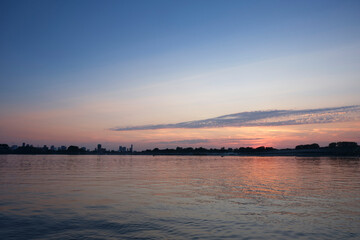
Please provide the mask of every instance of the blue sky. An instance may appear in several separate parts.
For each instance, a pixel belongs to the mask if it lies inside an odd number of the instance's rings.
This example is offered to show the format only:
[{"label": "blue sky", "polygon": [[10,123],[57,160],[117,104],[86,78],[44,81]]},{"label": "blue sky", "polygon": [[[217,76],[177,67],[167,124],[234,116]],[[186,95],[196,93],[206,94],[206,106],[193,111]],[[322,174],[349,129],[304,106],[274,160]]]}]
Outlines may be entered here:
[{"label": "blue sky", "polygon": [[[3,136],[1,140],[15,142],[27,137],[10,130],[15,126],[7,125],[10,120],[21,116],[31,129],[39,127],[44,134],[48,129],[30,124],[32,114],[45,115],[51,111],[66,112],[64,119],[74,119],[71,114],[81,112],[91,106],[95,107],[77,118],[79,123],[92,119],[97,130],[88,130],[89,136],[101,131],[118,126],[165,124],[206,119],[238,112],[277,109],[305,109],[350,106],[359,104],[360,42],[360,1],[38,1],[0,1],[0,82],[0,105]],[[58,126],[71,126],[71,120],[57,121]],[[102,138],[94,140],[106,141],[108,133],[103,133]],[[48,125],[54,120],[50,119],[44,125]],[[36,142],[46,142],[45,137]],[[60,141],[71,141],[64,137]],[[80,127],[74,123],[74,129]]]}]

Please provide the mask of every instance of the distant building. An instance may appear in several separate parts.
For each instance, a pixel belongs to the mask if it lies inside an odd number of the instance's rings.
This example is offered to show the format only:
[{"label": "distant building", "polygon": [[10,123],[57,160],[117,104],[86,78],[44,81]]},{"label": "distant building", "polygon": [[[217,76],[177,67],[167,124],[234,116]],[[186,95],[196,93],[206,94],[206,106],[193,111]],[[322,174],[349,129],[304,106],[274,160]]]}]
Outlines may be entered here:
[{"label": "distant building", "polygon": [[131,152],[129,153],[133,152],[133,145],[131,145],[130,148],[127,148],[123,146],[119,146],[119,150],[117,150],[121,153],[126,153],[127,151],[127,153]]},{"label": "distant building", "polygon": [[59,150],[62,151],[66,151],[67,149],[67,147],[66,146],[63,146],[59,147]]},{"label": "distant building", "polygon": [[119,147],[119,152],[126,152],[126,147],[120,146]]},{"label": "distant building", "polygon": [[99,144],[98,143],[97,148],[96,150],[98,154],[104,154],[106,152],[106,148],[102,148],[102,146],[103,145]]}]

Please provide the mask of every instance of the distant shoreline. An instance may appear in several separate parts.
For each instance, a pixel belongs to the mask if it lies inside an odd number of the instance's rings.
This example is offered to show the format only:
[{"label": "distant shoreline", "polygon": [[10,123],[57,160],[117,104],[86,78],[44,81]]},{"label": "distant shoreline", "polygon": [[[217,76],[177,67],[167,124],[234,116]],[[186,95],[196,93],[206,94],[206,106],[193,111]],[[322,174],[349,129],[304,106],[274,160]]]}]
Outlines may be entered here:
[{"label": "distant shoreline", "polygon": [[97,153],[77,153],[73,154],[69,153],[0,153],[0,155],[55,155],[62,156],[60,155],[77,156],[208,156],[231,157],[282,157],[280,156],[289,157],[293,156],[296,157],[354,157],[359,158],[360,156],[359,154],[345,153],[330,153],[304,152],[300,152],[284,151],[280,150],[275,152],[263,153],[234,154],[230,153],[218,154],[196,153],[192,154],[170,153],[148,154],[143,153],[139,152],[119,154],[117,153],[95,154]]},{"label": "distant shoreline", "polygon": [[340,157],[344,157],[348,156],[353,157],[360,157],[360,146],[355,142],[334,142],[325,147],[320,147],[317,143],[296,146],[294,149],[276,149],[272,147],[266,147],[262,146],[257,148],[247,147],[234,148],[208,149],[202,147],[196,148],[189,147],[187,148],[178,147],[175,149],[161,149],[157,148],[140,151],[133,151],[132,147],[124,151],[124,148],[120,146],[119,151],[107,150],[99,144],[97,149],[93,150],[94,151],[86,150],[84,147],[80,148],[77,146],[62,147],[58,149],[53,148],[53,146],[49,149],[46,145],[43,147],[35,147],[23,144],[23,146],[15,148],[10,147],[6,144],[0,144],[0,154],[37,155],[148,155],[159,156],[163,155],[168,156],[244,156],[288,156],[311,157]]}]

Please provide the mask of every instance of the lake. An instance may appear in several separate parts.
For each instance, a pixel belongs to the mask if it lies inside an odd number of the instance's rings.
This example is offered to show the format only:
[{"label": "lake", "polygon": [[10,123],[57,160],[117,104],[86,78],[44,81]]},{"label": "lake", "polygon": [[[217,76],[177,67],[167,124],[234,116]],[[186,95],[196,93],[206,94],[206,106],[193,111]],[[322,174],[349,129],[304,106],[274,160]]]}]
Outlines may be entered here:
[{"label": "lake", "polygon": [[360,239],[360,158],[266,157],[174,156],[109,156],[27,155],[0,155],[0,239],[295,239]]}]

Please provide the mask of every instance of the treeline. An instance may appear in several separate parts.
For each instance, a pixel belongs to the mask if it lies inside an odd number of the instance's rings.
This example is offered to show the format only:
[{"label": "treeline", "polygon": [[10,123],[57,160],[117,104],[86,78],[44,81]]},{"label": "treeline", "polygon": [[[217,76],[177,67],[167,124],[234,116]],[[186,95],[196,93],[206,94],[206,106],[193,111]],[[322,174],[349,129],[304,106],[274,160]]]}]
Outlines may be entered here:
[{"label": "treeline", "polygon": [[[333,149],[356,149],[358,146],[359,145],[355,142],[333,142],[328,145],[328,148]],[[311,144],[303,145],[299,145],[295,147],[296,150],[305,149],[320,149],[320,148],[319,144],[315,143]]]},{"label": "treeline", "polygon": [[344,142],[334,142],[330,143],[327,147],[321,147],[317,144],[316,143],[304,145],[299,145],[295,147],[295,151],[302,152],[318,153],[322,154],[333,155],[356,156],[360,156],[360,146],[355,142],[346,142],[342,141]]},{"label": "treeline", "polygon": [[255,148],[249,147],[231,148],[211,149],[207,149],[202,147],[196,148],[184,148],[178,147],[175,149],[163,149],[155,148],[151,150],[149,149],[145,151],[141,152],[141,154],[152,155],[275,155],[283,155],[310,156],[314,155],[319,156],[319,155],[328,156],[338,155],[351,156],[360,156],[360,148],[356,142],[338,142],[336,143],[331,143],[325,147],[320,147],[317,143],[301,145],[296,146],[295,149],[276,149],[272,147],[265,147],[263,146]]},{"label": "treeline", "polygon": [[151,150],[149,149],[141,152],[142,154],[153,155],[237,155],[241,153],[261,153],[268,152],[276,150],[275,148],[262,146],[257,148],[248,147],[232,148],[228,148],[214,149],[216,148],[207,149],[202,147],[196,148],[189,147],[187,148],[178,147],[175,149],[167,149],[169,148],[163,149],[155,148]]}]

